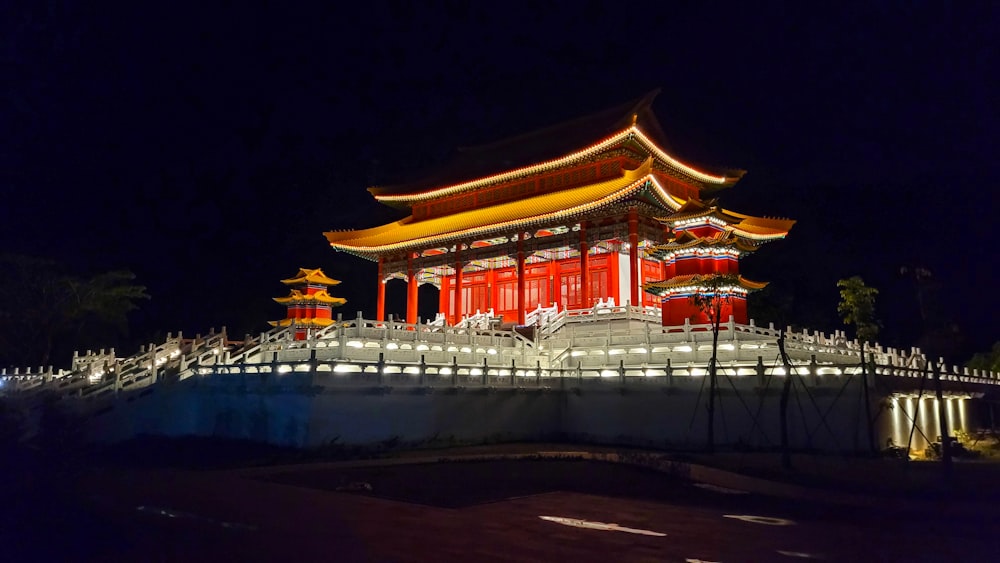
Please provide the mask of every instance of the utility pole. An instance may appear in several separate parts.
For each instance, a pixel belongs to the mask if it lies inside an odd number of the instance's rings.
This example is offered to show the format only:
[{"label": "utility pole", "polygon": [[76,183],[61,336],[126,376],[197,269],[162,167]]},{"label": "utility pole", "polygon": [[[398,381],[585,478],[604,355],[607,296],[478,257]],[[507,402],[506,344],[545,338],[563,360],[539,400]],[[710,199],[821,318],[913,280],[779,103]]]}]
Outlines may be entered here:
[{"label": "utility pole", "polygon": [[[861,357],[863,396],[866,420],[866,432],[871,453],[875,454],[878,452],[874,438],[869,389],[868,367],[875,367],[873,360],[870,365],[867,362],[865,354],[866,342],[862,340]],[[873,379],[875,374],[872,373]]]},{"label": "utility pole", "polygon": [[948,427],[946,407],[944,402],[942,385],[941,380],[941,373],[942,365],[935,366],[931,363],[931,368],[934,374],[935,387],[936,397],[938,405],[939,427],[941,434],[942,449],[941,450],[943,475],[946,483],[950,483],[952,474],[951,443]]},{"label": "utility pole", "polygon": [[709,366],[709,383],[708,426],[707,449],[708,453],[714,453],[714,414],[717,382],[716,377],[716,373],[718,342],[718,338],[720,327],[721,305],[721,298],[718,293],[718,288],[716,290],[711,307],[713,314],[713,338],[712,353]]},{"label": "utility pole", "polygon": [[779,351],[786,373],[779,405],[780,413],[781,446],[782,450],[782,468],[789,471],[792,467],[788,435],[788,417],[787,417],[789,397],[792,384],[792,367],[785,350],[785,340],[786,330],[782,328],[779,336],[778,343]]}]

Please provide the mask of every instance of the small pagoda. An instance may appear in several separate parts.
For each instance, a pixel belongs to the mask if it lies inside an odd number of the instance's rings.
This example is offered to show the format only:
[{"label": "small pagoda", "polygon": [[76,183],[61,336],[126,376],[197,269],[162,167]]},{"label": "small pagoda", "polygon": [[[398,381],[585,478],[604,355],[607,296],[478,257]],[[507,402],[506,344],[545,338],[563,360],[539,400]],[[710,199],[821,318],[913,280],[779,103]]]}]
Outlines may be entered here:
[{"label": "small pagoda", "polygon": [[332,296],[328,293],[328,288],[342,282],[328,277],[319,269],[310,269],[300,268],[298,274],[291,278],[280,281],[291,289],[288,296],[274,298],[274,301],[287,306],[286,318],[278,321],[270,321],[271,326],[291,326],[295,328],[295,340],[304,340],[308,338],[310,329],[326,327],[333,323],[332,309],[345,303],[346,299]]},{"label": "small pagoda", "polygon": [[755,251],[765,243],[785,237],[795,222],[789,219],[752,217],[722,209],[710,202],[691,199],[679,208],[676,213],[660,219],[668,229],[667,242],[649,248],[646,253],[662,262],[664,279],[644,284],[643,290],[662,298],[662,318],[664,326],[710,323],[711,319],[699,306],[694,296],[707,296],[720,299],[720,318],[725,320],[732,316],[737,324],[748,324],[746,297],[748,293],[764,288],[768,283],[748,280],[739,275],[738,263],[741,258]]}]

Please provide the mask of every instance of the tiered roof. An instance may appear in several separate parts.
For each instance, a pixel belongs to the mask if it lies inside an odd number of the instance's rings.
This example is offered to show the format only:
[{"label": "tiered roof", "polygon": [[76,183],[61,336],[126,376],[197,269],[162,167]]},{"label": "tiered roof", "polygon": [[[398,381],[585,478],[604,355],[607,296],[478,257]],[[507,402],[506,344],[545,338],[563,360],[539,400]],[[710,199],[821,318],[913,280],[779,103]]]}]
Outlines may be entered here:
[{"label": "tiered roof", "polygon": [[439,245],[447,245],[459,239],[484,238],[518,229],[529,229],[564,220],[571,220],[601,208],[642,194],[649,196],[666,209],[678,209],[683,202],[667,192],[651,172],[652,158],[633,170],[625,170],[619,178],[459,213],[415,222],[411,216],[383,226],[363,230],[326,232],[325,236],[334,248],[372,259],[381,253]]},{"label": "tiered roof", "polygon": [[724,231],[711,236],[698,236],[687,231],[682,231],[671,240],[665,244],[655,246],[646,250],[649,256],[662,260],[669,260],[673,255],[696,249],[721,250],[727,250],[739,255],[755,251],[759,247],[730,231]]},{"label": "tiered roof", "polygon": [[[670,261],[679,255],[702,254],[730,254],[738,257],[752,252],[767,242],[785,237],[796,221],[788,219],[755,217],[726,210],[713,204],[689,199],[672,214],[658,219],[672,229],[672,240],[647,250],[650,255],[661,260]],[[728,286],[721,290],[727,293],[744,293],[761,289],[766,286],[767,282],[755,282],[739,276],[715,273],[678,275],[666,280],[644,284],[644,290],[659,296],[705,291],[720,283],[720,278],[726,278]]]},{"label": "tiered roof", "polygon": [[789,219],[779,218],[756,217],[727,210],[711,204],[695,200],[688,200],[671,215],[658,219],[675,229],[683,229],[689,226],[704,223],[709,223],[717,225],[739,237],[753,240],[766,241],[784,238],[788,233],[796,221]]},{"label": "tiered roof", "polygon": [[[314,286],[304,290],[292,287],[288,296],[272,298],[277,302],[289,307],[289,317],[278,321],[268,321],[273,326],[294,326],[307,328],[328,326],[335,321],[328,317],[330,308],[345,304],[347,299],[330,296],[325,287],[341,284],[341,282],[325,275],[321,269],[312,269],[300,268],[297,274],[291,278],[280,280],[283,284],[291,286]],[[307,318],[294,318],[291,312],[297,307],[304,307],[312,315]],[[322,316],[313,316],[317,311],[323,312]],[[316,286],[325,286],[321,289],[316,290]]]},{"label": "tiered roof", "polygon": [[668,280],[646,283],[643,287],[645,291],[660,296],[672,293],[691,293],[704,291],[715,283],[718,278],[732,278],[732,285],[716,288],[722,293],[742,293],[759,290],[767,286],[768,282],[757,282],[749,280],[741,276],[735,276],[723,274],[690,274],[675,276]]},{"label": "tiered roof", "polygon": [[742,170],[730,169],[707,172],[679,161],[668,153],[670,147],[651,106],[659,93],[657,89],[637,99],[606,110],[527,133],[487,144],[459,149],[448,162],[426,173],[418,181],[368,188],[378,201],[392,205],[403,206],[421,200],[449,195],[565,166],[594,156],[627,140],[634,140],[666,167],[703,187],[727,187],[733,185],[746,173]]},{"label": "tiered roof", "polygon": [[277,302],[281,304],[321,304],[333,306],[338,306],[346,303],[346,299],[337,297],[330,296],[326,290],[321,290],[311,294],[307,294],[293,289],[289,296],[272,298]]},{"label": "tiered roof", "polygon": [[[380,256],[437,248],[447,248],[459,241],[481,241],[562,223],[576,222],[607,206],[633,198],[661,207],[665,223],[706,218],[720,222],[739,237],[759,241],[784,237],[793,221],[751,217],[698,202],[699,191],[733,186],[744,174],[742,170],[706,172],[686,164],[666,152],[664,134],[650,107],[658,90],[640,99],[603,112],[491,144],[461,150],[451,162],[417,182],[368,188],[378,201],[401,208],[413,207],[413,214],[398,221],[369,229],[324,232],[331,247],[375,261]],[[542,180],[563,170],[580,170],[613,160],[622,163],[620,168],[602,169],[595,180],[538,189]],[[511,196],[507,191],[526,183],[537,187]]]},{"label": "tiered roof", "polygon": [[320,268],[314,269],[310,269],[300,268],[298,273],[292,278],[281,280],[281,283],[288,285],[311,284],[332,286],[340,284],[341,282],[332,278],[327,277]]}]

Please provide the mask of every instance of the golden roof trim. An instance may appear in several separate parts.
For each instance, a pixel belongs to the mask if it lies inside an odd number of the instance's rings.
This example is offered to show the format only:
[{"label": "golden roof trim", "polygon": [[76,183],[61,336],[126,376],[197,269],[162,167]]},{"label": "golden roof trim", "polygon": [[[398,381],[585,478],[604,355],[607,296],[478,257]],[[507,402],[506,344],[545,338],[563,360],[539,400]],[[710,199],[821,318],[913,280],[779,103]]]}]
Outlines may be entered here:
[{"label": "golden roof trim", "polygon": [[336,249],[371,257],[379,253],[392,252],[434,244],[438,245],[454,239],[479,237],[520,228],[528,228],[536,224],[572,217],[628,197],[648,185],[667,208],[679,208],[684,202],[667,192],[651,172],[652,158],[648,159],[635,170],[624,171],[621,177],[613,179],[473,210],[463,211],[452,215],[415,221],[412,217],[370,229],[351,231],[331,231],[324,233],[331,246]]},{"label": "golden roof trim", "polygon": [[656,218],[660,222],[669,224],[673,223],[675,228],[680,226],[675,224],[680,221],[689,221],[703,217],[711,217],[725,224],[725,228],[743,237],[759,240],[771,240],[785,237],[797,221],[784,218],[758,217],[732,211],[714,206],[707,206],[700,202],[689,200],[680,208],[676,214]]},{"label": "golden roof trim", "polygon": [[749,243],[744,238],[737,235],[732,231],[726,231],[717,236],[703,237],[696,236],[687,231],[682,231],[678,237],[666,243],[654,246],[646,252],[653,257],[658,254],[675,252],[704,245],[711,247],[727,247],[734,246],[739,250],[745,252],[754,252],[758,247]]},{"label": "golden roof trim", "polygon": [[[686,274],[672,277],[666,280],[654,282],[648,282],[642,286],[644,290],[656,294],[655,289],[667,290],[680,287],[692,286],[697,287],[703,287],[712,280],[729,274]],[[735,280],[737,285],[749,291],[753,291],[761,289],[767,286],[769,282],[759,282],[747,279],[740,275]]]},{"label": "golden roof trim", "polygon": [[435,188],[412,194],[394,194],[374,195],[376,200],[386,203],[413,203],[456,194],[480,188],[488,185],[501,183],[526,176],[543,173],[592,156],[630,139],[635,139],[654,157],[670,168],[691,178],[696,181],[719,186],[734,185],[743,175],[738,173],[735,177],[720,176],[709,174],[696,169],[671,156],[645,135],[637,125],[634,124],[590,146],[562,157],[452,185]]},{"label": "golden roof trim", "polygon": [[306,294],[298,290],[293,289],[289,295],[284,297],[276,297],[272,299],[280,304],[305,303],[320,303],[334,305],[340,305],[346,303],[346,299],[337,297],[330,296],[327,291],[323,290],[317,292],[313,294]]},{"label": "golden roof trim", "polygon": [[324,274],[320,268],[312,269],[300,268],[298,273],[292,278],[280,280],[282,284],[293,285],[307,283],[326,285],[339,285],[341,281],[330,278]]}]

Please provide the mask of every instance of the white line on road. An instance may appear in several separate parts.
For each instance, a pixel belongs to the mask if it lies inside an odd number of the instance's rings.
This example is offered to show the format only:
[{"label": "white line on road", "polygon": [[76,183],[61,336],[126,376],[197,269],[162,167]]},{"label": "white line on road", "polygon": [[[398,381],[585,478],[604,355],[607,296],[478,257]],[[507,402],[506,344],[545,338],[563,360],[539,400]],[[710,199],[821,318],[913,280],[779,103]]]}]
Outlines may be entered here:
[{"label": "white line on road", "polygon": [[802,552],[791,551],[781,550],[776,550],[778,554],[784,555],[789,557],[804,558],[812,558],[816,559],[821,557],[820,556],[813,554]]},{"label": "white line on road", "polygon": [[663,537],[668,534],[653,531],[620,526],[615,523],[605,523],[572,518],[559,517],[553,516],[538,516],[543,520],[553,522],[568,526],[589,529],[608,531],[615,531],[650,536]]},{"label": "white line on road", "polygon": [[762,516],[748,515],[723,515],[724,518],[728,518],[740,520],[753,523],[776,526],[785,526],[794,525],[795,521],[779,518]]},{"label": "white line on road", "polygon": [[220,526],[224,528],[240,530],[253,531],[257,530],[257,526],[246,524],[222,521],[186,512],[178,511],[172,509],[150,506],[141,505],[136,507],[137,512],[147,513],[168,518],[180,518]]}]

